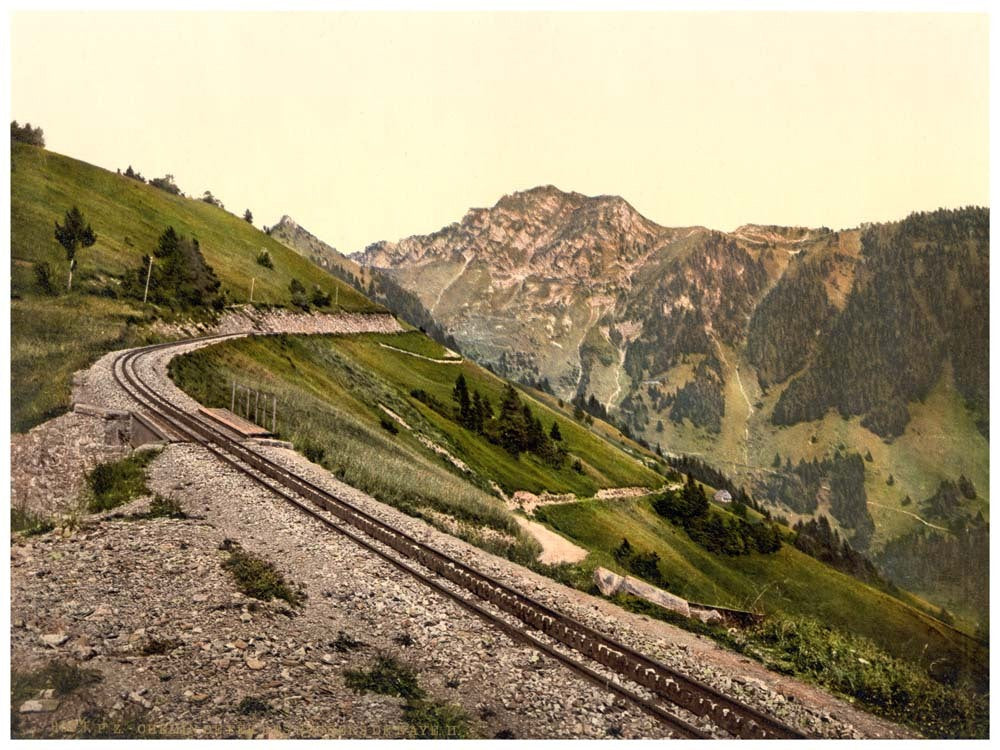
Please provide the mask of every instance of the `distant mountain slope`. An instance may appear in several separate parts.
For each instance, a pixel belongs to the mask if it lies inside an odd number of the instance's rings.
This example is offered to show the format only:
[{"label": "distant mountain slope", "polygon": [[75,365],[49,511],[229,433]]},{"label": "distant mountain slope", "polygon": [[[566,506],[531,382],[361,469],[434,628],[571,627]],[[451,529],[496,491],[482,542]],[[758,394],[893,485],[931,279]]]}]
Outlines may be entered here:
[{"label": "distant mountain slope", "polygon": [[275,225],[265,229],[266,234],[307,258],[317,265],[329,271],[337,270],[362,278],[364,271],[359,265],[308,231],[288,215],[283,215]]},{"label": "distant mountain slope", "polygon": [[438,325],[417,295],[399,285],[390,275],[377,268],[362,266],[353,259],[344,255],[296,223],[291,217],[284,215],[276,225],[267,229],[268,234],[354,287],[372,300],[387,307],[397,317],[424,331],[438,342],[457,349],[457,342]]},{"label": "distant mountain slope", "polygon": [[[231,213],[202,201],[174,195],[138,181],[38,147],[11,142],[11,317],[12,427],[21,431],[67,408],[71,374],[110,349],[144,341],[153,334],[146,323],[175,316],[210,315],[212,310],[192,311],[142,303],[141,293],[133,296],[122,282],[142,275],[144,256],[152,254],[162,233],[171,225],[183,237],[197,239],[201,255],[219,280],[222,299],[227,303],[248,302],[252,285],[254,302],[288,306],[293,298],[289,283],[295,278],[310,292],[315,285],[337,297],[342,310],[381,310],[353,288],[329,276],[310,262]],[[67,259],[62,248],[53,237],[53,227],[73,205],[78,207],[97,235],[96,245],[78,251],[72,293],[66,294]],[[35,274],[46,263],[52,275],[53,296],[42,291]],[[271,256],[270,269],[256,262],[262,250]]]},{"label": "distant mountain slope", "polygon": [[[492,207],[475,209],[433,234],[374,244],[354,256],[361,264],[384,270],[416,296],[464,352],[505,375],[550,388],[557,396],[609,414],[629,430],[670,452],[698,455],[715,464],[792,520],[823,513],[876,555],[885,543],[921,523],[913,505],[933,495],[941,481],[970,477],[979,495],[967,512],[988,512],[988,209],[974,208],[914,215],[901,222],[844,229],[744,225],[729,234],[700,227],[666,228],[642,216],[620,197],[570,194],[549,186],[505,196]],[[862,473],[845,483],[795,468],[803,461],[823,466],[848,466],[838,456],[865,456]]]}]

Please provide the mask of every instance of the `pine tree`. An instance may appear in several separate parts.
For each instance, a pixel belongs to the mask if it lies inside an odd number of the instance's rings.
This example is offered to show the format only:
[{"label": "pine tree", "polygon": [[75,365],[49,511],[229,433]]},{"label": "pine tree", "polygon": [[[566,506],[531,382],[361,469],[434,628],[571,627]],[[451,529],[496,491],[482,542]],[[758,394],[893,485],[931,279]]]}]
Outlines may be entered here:
[{"label": "pine tree", "polygon": [[554,421],[551,429],[549,435],[552,440],[557,442],[563,439],[557,422]]},{"label": "pine tree", "polygon": [[71,290],[73,271],[76,265],[76,253],[79,248],[92,246],[96,241],[97,237],[89,224],[85,224],[83,216],[77,207],[73,206],[65,215],[64,223],[61,227],[56,221],[54,235],[56,239],[65,250],[69,266],[67,290]]},{"label": "pine tree", "polygon": [[501,446],[515,457],[523,450],[526,434],[526,430],[520,400],[516,391],[511,385],[507,384],[504,390],[499,410],[498,422],[499,430],[499,438]]},{"label": "pine tree", "polygon": [[452,394],[452,398],[456,403],[458,407],[458,420],[461,425],[469,429],[474,429],[475,425],[475,421],[472,415],[472,406],[466,381],[463,374],[460,373],[456,379]]}]

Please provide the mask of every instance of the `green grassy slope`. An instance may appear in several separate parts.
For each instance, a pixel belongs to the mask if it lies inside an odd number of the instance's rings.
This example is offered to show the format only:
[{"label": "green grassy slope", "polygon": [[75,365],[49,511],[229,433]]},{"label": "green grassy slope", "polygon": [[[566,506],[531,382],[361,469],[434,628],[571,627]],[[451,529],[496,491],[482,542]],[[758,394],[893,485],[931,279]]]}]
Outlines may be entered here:
[{"label": "green grassy slope", "polygon": [[891,654],[927,666],[939,659],[949,659],[969,675],[982,669],[987,654],[979,644],[908,603],[835,570],[785,544],[773,555],[722,556],[710,553],[692,541],[683,530],[655,514],[648,499],[629,501],[594,501],[546,506],[537,512],[552,527],[591,551],[587,566],[604,566],[624,572],[611,554],[625,536],[635,549],[655,551],[660,557],[660,568],[670,591],[694,601],[738,608],[760,608],[770,614],[810,616],[832,627],[869,638]]},{"label": "green grassy slope", "polygon": [[[490,473],[501,486],[532,491],[571,492],[581,495],[591,495],[600,487],[639,486],[657,487],[662,483],[662,477],[609,445],[578,423],[532,399],[532,408],[547,430],[557,421],[569,453],[583,462],[585,474],[581,475],[566,466],[557,471],[527,456],[514,460],[503,450],[457,427],[421,404],[428,417],[435,420],[439,429],[445,430],[468,451],[471,459]],[[410,333],[403,336],[367,336],[336,339],[333,344],[360,363],[396,383],[407,393],[412,389],[423,389],[445,403],[450,403],[452,388],[459,372],[463,373],[471,389],[477,390],[486,395],[495,406],[499,404],[505,381],[468,360],[458,364],[441,365],[381,347],[379,342],[398,347],[431,345],[439,348],[434,357],[443,359],[446,350],[418,333]]]},{"label": "green grassy slope", "polygon": [[[253,277],[255,303],[285,305],[290,302],[289,282],[296,277],[309,289],[315,284],[332,293],[339,286],[337,297],[341,310],[362,311],[379,309],[365,297],[235,215],[204,202],[174,195],[74,159],[21,143],[11,143],[12,429],[22,431],[67,407],[71,374],[113,347],[144,341],[150,334],[141,324],[154,316],[170,318],[172,312],[118,297],[118,280],[141,265],[142,255],[152,253],[160,234],[170,225],[181,234],[197,238],[207,262],[212,266],[231,302],[247,302]],[[53,226],[75,204],[99,236],[95,245],[78,251],[72,293],[65,293],[67,266],[64,252],[53,236]],[[35,285],[34,263],[48,262],[59,294],[55,297],[41,296]],[[255,262],[262,248],[270,254],[275,268],[268,270]]]},{"label": "green grassy slope", "polygon": [[[317,400],[316,408],[342,410],[376,428],[385,415],[378,404],[388,406],[414,428],[446,448],[471,467],[484,481],[493,480],[510,492],[515,490],[569,492],[589,497],[602,487],[635,486],[659,487],[662,477],[564,416],[533,400],[530,404],[547,429],[557,420],[571,459],[559,470],[526,453],[518,458],[447,419],[409,395],[411,390],[421,388],[445,404],[451,404],[451,392],[458,373],[463,373],[470,388],[485,394],[497,405],[504,381],[467,360],[441,364],[381,345],[387,345],[437,359],[451,357],[444,348],[416,331],[399,335],[375,335],[246,340],[227,342],[187,357],[186,361],[198,364],[199,375],[187,377],[178,369],[179,384],[205,403],[228,405],[227,379],[264,383],[268,388]],[[420,445],[412,435],[403,430],[395,440]],[[581,460],[585,473],[579,473],[570,466],[574,456]]]}]

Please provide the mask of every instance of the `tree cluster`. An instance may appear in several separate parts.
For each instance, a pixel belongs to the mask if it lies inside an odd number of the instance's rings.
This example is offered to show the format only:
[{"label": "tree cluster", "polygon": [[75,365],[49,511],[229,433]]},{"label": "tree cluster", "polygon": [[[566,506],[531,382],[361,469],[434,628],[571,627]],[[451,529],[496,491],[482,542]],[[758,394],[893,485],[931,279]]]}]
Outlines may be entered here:
[{"label": "tree cluster", "polygon": [[[853,545],[858,549],[866,549],[874,530],[874,524],[868,509],[865,485],[865,461],[859,453],[842,454],[839,450],[831,457],[822,459],[814,458],[810,461],[801,460],[794,465],[786,458],[781,472],[771,474],[754,486],[757,493],[777,503],[782,503],[797,513],[810,514],[817,510],[820,490],[823,485],[828,485],[830,489],[831,515],[846,529],[854,529]],[[781,465],[780,455],[776,455],[775,460]]]},{"label": "tree cluster", "polygon": [[921,514],[927,517],[951,526],[961,525],[968,513],[967,509],[969,502],[976,499],[977,495],[974,485],[968,478],[962,475],[957,483],[946,479],[941,481],[938,487],[933,495],[921,502]]},{"label": "tree cluster", "polygon": [[737,487],[733,481],[721,471],[700,459],[689,455],[667,456],[667,463],[671,466],[676,476],[678,472],[694,478],[707,485],[728,491],[736,504],[744,504],[763,514],[768,515],[767,511],[752,498],[743,487]]},{"label": "tree cluster", "polygon": [[34,146],[45,147],[44,133],[41,127],[33,128],[30,123],[26,123],[21,127],[16,120],[11,122],[10,130],[11,132],[11,140],[26,143]]},{"label": "tree cluster", "polygon": [[289,283],[292,304],[304,311],[308,311],[311,305],[318,307],[329,307],[332,298],[329,292],[325,291],[317,285],[314,284],[312,289],[308,294],[305,285],[295,277]]},{"label": "tree cluster", "polygon": [[793,544],[797,549],[821,561],[866,583],[879,584],[884,582],[876,567],[866,556],[854,549],[846,539],[842,539],[836,529],[833,528],[825,515],[821,515],[816,519],[810,519],[804,523],[800,521],[793,527],[796,534]]},{"label": "tree cluster", "polygon": [[561,434],[555,421],[547,434],[539,417],[534,414],[528,404],[523,402],[515,389],[509,383],[505,387],[496,414],[488,396],[474,389],[470,389],[462,373],[456,379],[452,394],[455,406],[452,418],[467,429],[482,435],[489,441],[502,447],[515,458],[522,453],[532,453],[550,465],[557,468],[563,465],[567,457]]},{"label": "tree cluster", "polygon": [[935,588],[945,592],[957,603],[987,618],[989,609],[989,587],[987,577],[990,559],[990,537],[989,524],[980,512],[973,516],[957,515],[949,526],[951,532],[944,532],[922,525],[916,525],[910,532],[887,542],[877,560],[881,569],[893,582],[905,588],[924,590]]},{"label": "tree cluster", "polygon": [[176,184],[174,180],[174,176],[170,174],[167,174],[162,177],[153,178],[148,181],[150,185],[173,195],[180,195],[181,193],[180,189]]},{"label": "tree cluster", "polygon": [[127,178],[135,180],[139,182],[145,183],[148,181],[137,171],[133,170],[132,166],[128,164],[127,168],[123,174]]},{"label": "tree cluster", "polygon": [[152,268],[149,267],[150,256],[144,256],[142,264],[126,280],[126,288],[130,295],[142,299],[148,273],[149,283],[148,300],[180,309],[209,305],[220,310],[225,304],[224,296],[220,291],[221,285],[210,265],[205,261],[198,240],[179,235],[171,225],[159,236],[157,247],[153,250]]},{"label": "tree cluster", "polygon": [[417,295],[401,286],[387,274],[376,269],[370,269],[371,275],[368,287],[365,288],[358,277],[334,265],[329,271],[348,282],[372,300],[384,305],[394,314],[416,327],[437,342],[455,351],[459,351],[459,346],[455,339],[441,327],[422,303]]},{"label": "tree cluster", "polygon": [[711,509],[704,487],[690,476],[681,490],[669,490],[653,501],[652,505],[655,512],[674,523],[682,526],[693,541],[713,553],[735,556],[757,552],[767,554],[777,552],[781,546],[781,534],[776,525],[765,521],[751,523],[745,519]]},{"label": "tree cluster", "polygon": [[225,207],[221,200],[215,197],[210,190],[205,190],[201,199],[204,202],[222,209],[226,208]]}]

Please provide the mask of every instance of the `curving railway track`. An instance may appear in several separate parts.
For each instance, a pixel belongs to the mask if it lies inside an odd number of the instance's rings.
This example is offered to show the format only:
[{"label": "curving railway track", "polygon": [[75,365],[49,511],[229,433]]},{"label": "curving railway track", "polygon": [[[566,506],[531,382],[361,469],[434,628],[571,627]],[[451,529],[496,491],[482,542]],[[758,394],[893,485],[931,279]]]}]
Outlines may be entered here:
[{"label": "curving railway track", "polygon": [[[787,739],[807,737],[803,733],[766,714],[637,651],[398,530],[374,516],[293,473],[260,454],[216,423],[179,408],[143,381],[135,365],[144,357],[164,348],[231,337],[231,333],[149,346],[124,352],[113,359],[112,368],[116,383],[144,410],[185,439],[203,446],[220,460],[265,487],[330,530],[340,533],[516,640],[530,645],[587,679],[625,699],[660,721],[675,736],[683,738],[705,738],[718,735],[751,739]],[[710,732],[675,714],[677,708],[696,717],[704,717],[718,728]]]}]

